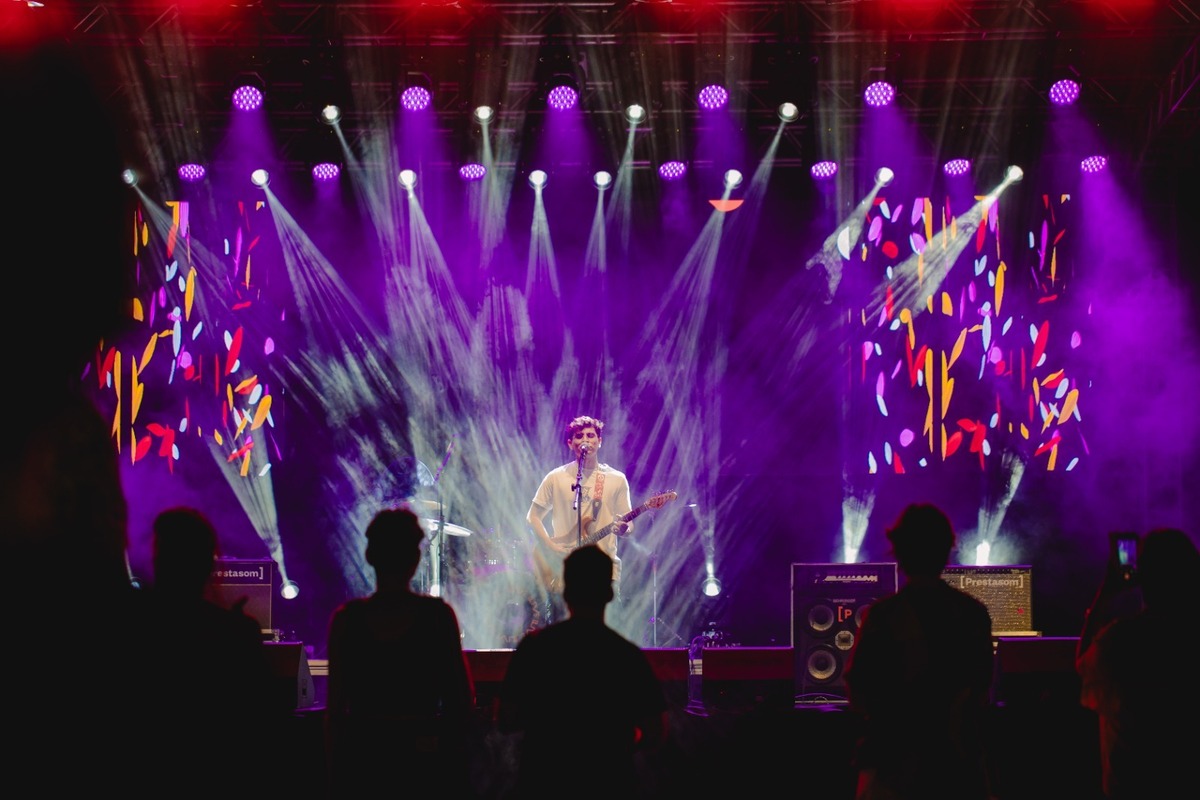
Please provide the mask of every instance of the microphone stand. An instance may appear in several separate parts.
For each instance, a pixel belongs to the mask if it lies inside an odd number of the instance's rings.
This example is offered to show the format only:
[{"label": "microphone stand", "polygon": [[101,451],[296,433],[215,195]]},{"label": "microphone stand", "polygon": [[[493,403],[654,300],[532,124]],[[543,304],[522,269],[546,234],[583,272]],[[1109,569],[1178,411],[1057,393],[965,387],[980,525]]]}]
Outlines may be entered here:
[{"label": "microphone stand", "polygon": [[445,588],[442,582],[442,576],[445,572],[445,520],[444,507],[440,485],[440,478],[450,458],[454,442],[452,436],[445,455],[434,477],[433,481],[438,507],[437,529],[430,541],[436,543],[437,553],[433,561],[434,585],[438,590],[436,596],[445,598]]},{"label": "microphone stand", "polygon": [[581,451],[577,461],[577,472],[575,483],[572,488],[574,493],[574,508],[577,518],[577,547],[582,545],[582,493],[583,465],[587,455],[586,451]]}]

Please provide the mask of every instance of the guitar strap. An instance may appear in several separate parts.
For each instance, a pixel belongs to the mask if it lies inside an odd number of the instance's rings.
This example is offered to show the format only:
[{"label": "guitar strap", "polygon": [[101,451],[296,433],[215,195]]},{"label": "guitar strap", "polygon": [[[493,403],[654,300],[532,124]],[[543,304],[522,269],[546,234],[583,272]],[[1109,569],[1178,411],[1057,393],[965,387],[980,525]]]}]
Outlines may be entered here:
[{"label": "guitar strap", "polygon": [[604,473],[598,470],[593,489],[593,508],[598,509],[601,503],[605,477]]}]

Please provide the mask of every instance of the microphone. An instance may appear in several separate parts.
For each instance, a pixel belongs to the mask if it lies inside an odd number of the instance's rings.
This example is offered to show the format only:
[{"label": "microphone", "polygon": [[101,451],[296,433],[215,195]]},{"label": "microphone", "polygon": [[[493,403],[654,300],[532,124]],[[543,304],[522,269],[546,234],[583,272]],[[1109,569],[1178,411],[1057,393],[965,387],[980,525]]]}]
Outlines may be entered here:
[{"label": "microphone", "polygon": [[582,460],[587,456],[590,451],[589,445],[585,444],[581,444],[579,458]]}]

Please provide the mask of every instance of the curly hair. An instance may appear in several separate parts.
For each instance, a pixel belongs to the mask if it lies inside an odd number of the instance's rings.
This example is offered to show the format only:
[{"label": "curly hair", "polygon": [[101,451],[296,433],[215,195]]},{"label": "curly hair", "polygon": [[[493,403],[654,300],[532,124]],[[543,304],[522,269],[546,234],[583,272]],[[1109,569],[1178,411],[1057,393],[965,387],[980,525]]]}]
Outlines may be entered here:
[{"label": "curly hair", "polygon": [[593,417],[584,415],[585,416],[578,416],[570,421],[565,428],[565,441],[569,442],[575,433],[586,428],[591,427],[596,430],[598,437],[602,437],[605,423]]}]

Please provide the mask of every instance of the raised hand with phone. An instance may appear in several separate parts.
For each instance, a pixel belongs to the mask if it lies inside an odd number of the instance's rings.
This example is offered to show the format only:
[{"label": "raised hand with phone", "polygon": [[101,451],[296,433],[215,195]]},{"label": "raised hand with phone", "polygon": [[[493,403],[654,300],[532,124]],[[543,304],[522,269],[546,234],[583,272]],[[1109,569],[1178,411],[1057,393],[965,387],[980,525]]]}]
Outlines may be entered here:
[{"label": "raised hand with phone", "polygon": [[1200,696],[1193,690],[1195,667],[1190,644],[1200,628],[1200,602],[1194,588],[1200,569],[1200,551],[1189,534],[1177,528],[1156,528],[1141,536],[1124,532],[1111,533],[1108,563],[1103,581],[1084,624],[1077,651],[1076,668],[1080,678],[1080,703],[1097,714],[1104,798],[1168,798],[1194,795],[1193,761],[1200,746],[1200,732],[1186,722],[1200,717]]}]

